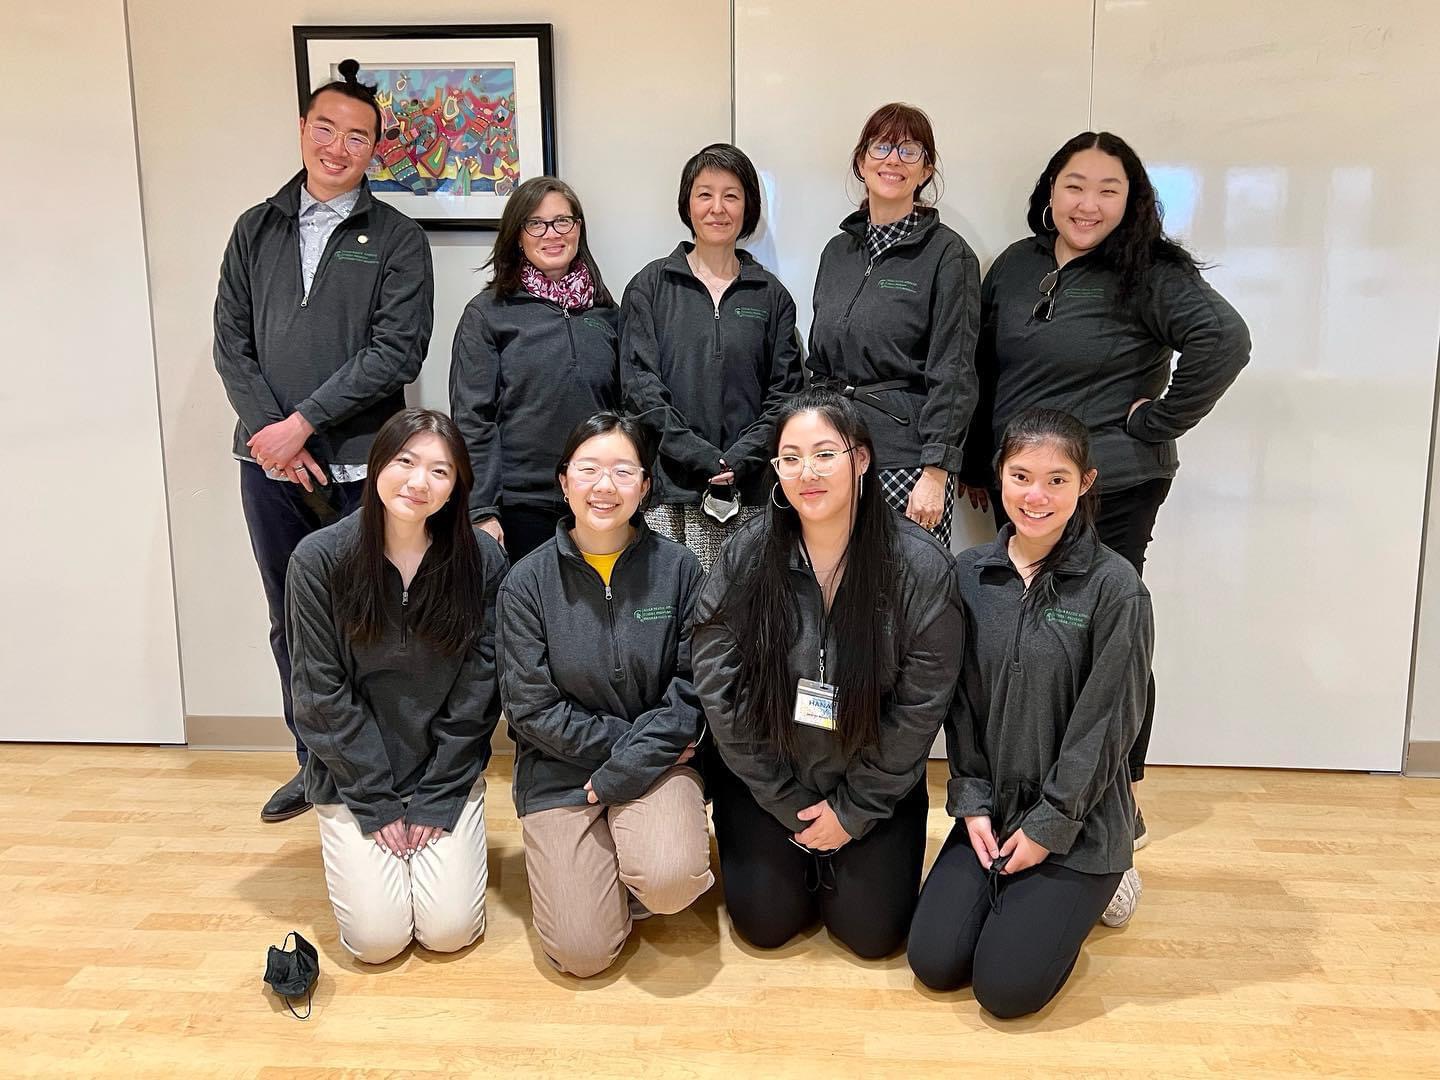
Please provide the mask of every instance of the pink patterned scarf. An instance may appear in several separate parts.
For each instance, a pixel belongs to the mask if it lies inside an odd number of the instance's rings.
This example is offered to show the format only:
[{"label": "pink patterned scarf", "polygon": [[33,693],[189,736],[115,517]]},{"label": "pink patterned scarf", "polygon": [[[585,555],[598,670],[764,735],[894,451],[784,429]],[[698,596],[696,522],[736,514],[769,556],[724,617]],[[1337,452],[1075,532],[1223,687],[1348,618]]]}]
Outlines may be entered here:
[{"label": "pink patterned scarf", "polygon": [[571,311],[588,309],[594,305],[594,285],[588,269],[583,261],[577,260],[571,270],[558,281],[552,281],[526,258],[521,269],[521,280],[526,291],[538,297],[555,303]]}]

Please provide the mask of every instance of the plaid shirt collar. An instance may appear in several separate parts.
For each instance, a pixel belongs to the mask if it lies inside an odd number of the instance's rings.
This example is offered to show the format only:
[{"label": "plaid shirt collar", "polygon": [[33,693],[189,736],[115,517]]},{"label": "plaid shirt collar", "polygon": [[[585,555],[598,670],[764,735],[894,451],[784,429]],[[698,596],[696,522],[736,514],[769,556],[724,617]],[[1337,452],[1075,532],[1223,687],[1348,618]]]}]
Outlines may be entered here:
[{"label": "plaid shirt collar", "polygon": [[893,245],[915,230],[921,220],[921,211],[917,208],[904,217],[894,222],[883,225],[868,224],[866,231],[866,248],[872,263]]}]

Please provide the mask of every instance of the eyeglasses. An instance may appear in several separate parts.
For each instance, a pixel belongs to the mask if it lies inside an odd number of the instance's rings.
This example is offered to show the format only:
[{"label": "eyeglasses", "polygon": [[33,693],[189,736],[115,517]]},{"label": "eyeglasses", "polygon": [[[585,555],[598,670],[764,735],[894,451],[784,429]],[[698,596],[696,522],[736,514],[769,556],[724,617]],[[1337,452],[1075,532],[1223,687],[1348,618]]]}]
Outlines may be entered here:
[{"label": "eyeglasses", "polygon": [[[352,132],[343,136],[342,145],[347,152],[355,155],[368,154],[372,151],[374,144],[372,140],[361,134]],[[309,122],[307,128],[311,141],[318,146],[327,146],[332,144],[339,134],[334,128],[321,123]]]},{"label": "eyeglasses", "polygon": [[1040,282],[1040,291],[1044,294],[1042,298],[1035,306],[1031,317],[1045,321],[1050,321],[1053,315],[1056,298],[1055,290],[1058,283],[1059,268],[1047,273]]},{"label": "eyeglasses", "polygon": [[822,450],[810,455],[785,454],[771,459],[771,464],[780,478],[790,480],[799,478],[807,466],[816,477],[826,477],[834,473],[840,463],[841,458],[853,452],[855,448],[851,447],[843,451],[831,450]]},{"label": "eyeglasses", "polygon": [[923,147],[918,142],[908,141],[898,144],[877,140],[869,144],[867,151],[870,157],[880,161],[889,157],[892,151],[897,152],[901,162],[911,164],[921,161],[925,154]]},{"label": "eyeglasses", "polygon": [[535,238],[543,238],[551,227],[557,235],[562,236],[569,234],[581,218],[567,215],[563,215],[548,220],[536,218],[529,218],[524,221],[523,228],[528,235]]},{"label": "eyeglasses", "polygon": [[625,464],[604,467],[592,462],[585,461],[567,465],[567,471],[573,481],[581,486],[588,487],[597,484],[603,475],[608,475],[613,485],[618,489],[632,489],[642,483],[644,470],[636,466]]}]

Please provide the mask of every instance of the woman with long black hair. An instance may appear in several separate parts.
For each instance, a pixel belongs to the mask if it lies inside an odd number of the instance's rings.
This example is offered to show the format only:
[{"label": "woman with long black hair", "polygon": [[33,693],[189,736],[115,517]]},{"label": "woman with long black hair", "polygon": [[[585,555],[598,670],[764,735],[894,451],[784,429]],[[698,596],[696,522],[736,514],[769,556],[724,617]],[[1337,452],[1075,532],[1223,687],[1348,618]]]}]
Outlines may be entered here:
[{"label": "woman with long black hair", "polygon": [[370,451],[360,510],[303,540],[291,558],[287,574],[286,607],[297,727],[310,752],[304,775],[306,796],[317,808],[327,886],[344,947],[361,961],[377,964],[397,955],[414,939],[431,951],[451,952],[469,945],[484,932],[487,875],[483,772],[499,710],[495,686],[495,594],[507,564],[496,541],[472,529],[466,511],[472,476],[462,437],[449,417],[430,410],[408,408],[382,426]]},{"label": "woman with long black hair", "polygon": [[[1006,524],[1006,508],[996,496],[993,448],[1010,420],[1027,407],[1042,406],[1067,411],[1087,427],[1100,485],[1096,525],[1100,541],[1124,557],[1141,574],[1156,518],[1178,468],[1176,440],[1205,418],[1250,359],[1250,337],[1241,316],[1203,279],[1194,257],[1163,232],[1162,208],[1141,159],[1122,138],[1107,132],[1083,132],[1060,146],[1037,179],[1030,196],[1027,222],[1033,234],[1009,246],[993,263],[982,286],[982,333],[976,362],[982,386],[981,405],[971,426],[961,478],[977,508],[993,501],[997,526]],[[1156,706],[1153,679],[1147,694],[1144,719],[1128,758],[1131,782],[1142,780]],[[1135,838],[1137,850],[1148,841],[1144,820],[1137,810]]]},{"label": "woman with long black hair", "polygon": [[964,551],[957,563],[968,624],[959,692],[946,726],[951,770],[947,808],[957,821],[926,881],[911,930],[908,953],[911,968],[924,985],[944,992],[972,982],[976,999],[990,1013],[1007,1019],[1040,1010],[1062,988],[1095,921],[1122,926],[1132,915],[1140,884],[1133,867],[1133,806],[1125,760],[1142,718],[1154,635],[1149,594],[1129,561],[1100,543],[1095,530],[1096,479],[1085,425],[1061,411],[1026,409],[1006,426],[999,455],[1000,500],[1010,519],[994,542]]},{"label": "woman with long black hair", "polygon": [[551,472],[566,433],[587,416],[617,405],[619,314],[589,248],[583,209],[573,188],[552,176],[538,176],[524,182],[507,199],[490,261],[493,279],[466,307],[455,332],[449,381],[451,411],[466,440],[476,481],[468,506],[472,523],[502,542],[513,563],[551,537],[564,511]]},{"label": "woman with long black hair", "polygon": [[819,919],[840,942],[864,958],[886,957],[903,945],[916,898],[924,850],[927,812],[926,756],[953,697],[964,630],[951,556],[935,538],[892,513],[874,481],[874,445],[853,403],[829,391],[809,390],[787,404],[777,423],[772,465],[778,478],[767,515],[744,526],[711,571],[697,604],[693,642],[695,679],[720,756],[709,775],[728,914],[739,936],[761,948],[779,947]]}]

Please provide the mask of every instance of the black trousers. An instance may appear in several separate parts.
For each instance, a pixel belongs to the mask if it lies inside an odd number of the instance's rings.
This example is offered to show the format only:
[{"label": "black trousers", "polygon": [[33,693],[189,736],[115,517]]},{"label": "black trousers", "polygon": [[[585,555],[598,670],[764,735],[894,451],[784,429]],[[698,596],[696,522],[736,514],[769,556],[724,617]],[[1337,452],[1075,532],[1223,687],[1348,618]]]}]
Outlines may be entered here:
[{"label": "black trousers", "polygon": [[[1099,540],[1130,562],[1142,577],[1148,545],[1153,538],[1153,529],[1159,510],[1169,493],[1173,481],[1169,478],[1160,478],[1109,493],[1102,491],[1096,524]],[[1143,779],[1155,712],[1155,684],[1152,672],[1148,683],[1146,707],[1140,730],[1128,756],[1131,780]],[[998,492],[991,491],[990,496],[997,529],[1008,522],[1008,517],[1000,503]]]},{"label": "black trousers", "polygon": [[255,462],[240,462],[240,489],[242,508],[266,597],[270,623],[270,643],[281,682],[285,721],[295,739],[297,756],[302,766],[309,755],[295,728],[291,691],[291,668],[285,621],[285,579],[290,556],[304,537],[344,517],[359,506],[364,480],[344,484],[333,482],[308,494],[299,483],[271,480]]},{"label": "black trousers", "polygon": [[978,1003],[997,1018],[1014,1018],[1038,1011],[1060,991],[1074,967],[1082,944],[1117,890],[1122,874],[1085,874],[1046,861],[1011,877],[990,874],[978,863],[963,821],[958,821],[946,841],[921,893],[910,932],[907,960],[918,980],[934,991],[950,991],[971,983]]},{"label": "black trousers", "polygon": [[502,508],[499,516],[505,539],[505,551],[512,565],[539,546],[555,536],[556,526],[566,511],[561,505],[557,504],[551,507],[526,505]]},{"label": "black trousers", "polygon": [[924,779],[898,803],[893,817],[876,824],[864,838],[851,841],[832,854],[806,852],[792,842],[791,833],[757,803],[747,788],[712,753],[706,767],[727,908],[733,926],[742,938],[758,948],[778,948],[820,921],[839,942],[864,959],[876,959],[892,955],[904,945],[916,903],[925,847],[928,793]]}]

